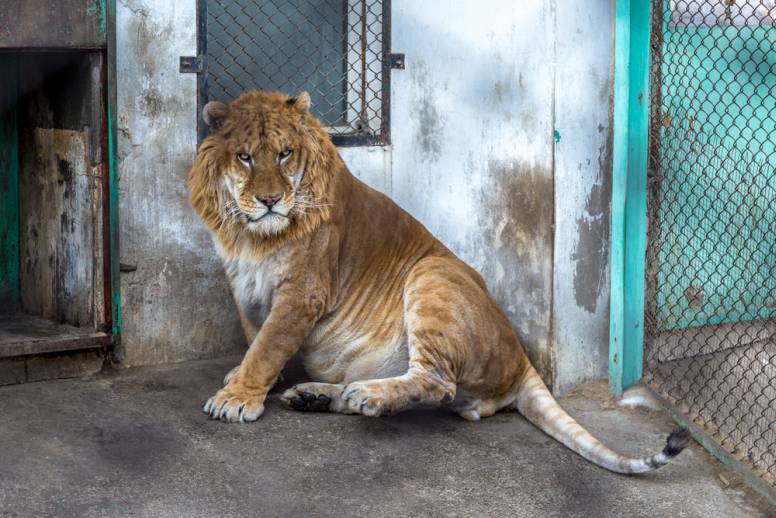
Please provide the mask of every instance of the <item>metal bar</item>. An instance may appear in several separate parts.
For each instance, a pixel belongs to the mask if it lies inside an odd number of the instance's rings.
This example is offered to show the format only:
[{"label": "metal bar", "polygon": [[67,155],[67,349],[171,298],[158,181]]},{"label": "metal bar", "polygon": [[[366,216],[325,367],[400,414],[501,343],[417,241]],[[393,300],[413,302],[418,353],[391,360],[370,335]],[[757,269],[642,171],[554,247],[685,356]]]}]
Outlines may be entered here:
[{"label": "metal bar", "polygon": [[360,123],[368,128],[367,95],[367,90],[368,86],[367,75],[367,4],[366,0],[361,0],[361,30],[360,53],[360,80],[359,91],[361,112],[359,116]]},{"label": "metal bar", "polygon": [[119,190],[118,159],[116,143],[117,120],[116,115],[117,84],[116,75],[116,0],[106,0],[107,64],[107,140],[108,178],[109,196],[107,200],[108,208],[109,252],[110,269],[109,284],[104,288],[111,293],[111,318],[110,322],[114,345],[120,341],[121,323],[120,288],[119,265]]},{"label": "metal bar", "polygon": [[338,147],[348,147],[371,146],[378,146],[386,144],[383,139],[382,135],[357,134],[355,135],[331,135],[331,139],[334,145]]},{"label": "metal bar", "polygon": [[623,393],[623,360],[624,291],[625,223],[625,204],[628,157],[628,104],[630,48],[630,0],[616,0],[615,36],[615,56],[613,118],[613,157],[611,213],[611,260],[609,366],[609,384],[612,392],[618,395]]},{"label": "metal bar", "polygon": [[[110,218],[111,188],[110,184],[111,168],[111,153],[109,143],[109,129],[110,125],[107,107],[110,89],[108,85],[108,60],[106,51],[103,55],[101,66],[102,101],[100,138],[101,156],[101,194],[100,198],[102,222],[101,227],[102,233],[100,237],[102,241],[102,258],[103,304],[104,313],[101,318],[106,329],[112,332],[113,324],[113,300],[111,266],[111,237]],[[99,318],[95,314],[95,322],[99,322]]]},{"label": "metal bar", "polygon": [[641,379],[643,367],[644,334],[645,266],[647,222],[647,177],[649,130],[649,101],[650,37],[651,9],[650,2],[634,0],[631,9],[629,107],[628,132],[628,173],[626,187],[625,222],[625,275],[624,279],[625,293],[624,319],[623,390]]},{"label": "metal bar", "polygon": [[391,0],[383,0],[382,9],[382,41],[383,45],[382,52],[382,85],[380,140],[380,144],[387,145],[391,144],[390,123],[391,81],[391,61],[390,56],[392,43],[391,40]]},{"label": "metal bar", "polygon": [[196,116],[197,124],[197,140],[199,144],[207,135],[207,128],[202,117],[202,111],[205,105],[208,101],[207,95],[208,75],[207,40],[207,19],[208,13],[207,4],[207,0],[197,0],[197,34],[196,38],[197,42],[197,55],[203,57],[202,70],[197,77],[197,112]]},{"label": "metal bar", "polygon": [[612,197],[611,286],[609,377],[611,390],[617,395],[641,378],[643,358],[644,264],[646,245],[646,188],[648,139],[650,3],[637,0],[617,0],[616,5],[615,48],[615,85]]}]

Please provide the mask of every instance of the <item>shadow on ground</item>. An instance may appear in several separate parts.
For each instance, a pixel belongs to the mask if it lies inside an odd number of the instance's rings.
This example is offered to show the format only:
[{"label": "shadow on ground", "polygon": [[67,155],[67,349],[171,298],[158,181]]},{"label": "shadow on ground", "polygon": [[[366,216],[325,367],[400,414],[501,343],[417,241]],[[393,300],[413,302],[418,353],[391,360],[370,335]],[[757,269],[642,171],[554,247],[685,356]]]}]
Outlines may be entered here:
[{"label": "shadow on ground", "polygon": [[[593,466],[535,429],[517,413],[503,413],[474,424],[442,411],[412,412],[389,418],[296,413],[281,407],[273,395],[261,420],[249,425],[230,425],[208,420],[199,409],[239,357],[113,372],[87,379],[52,381],[0,387],[0,516],[152,516],[156,517],[269,516],[411,516],[704,517],[769,516],[767,508],[695,443],[670,465],[652,474],[630,477],[611,474]],[[659,451],[672,425],[663,414],[646,410],[625,410],[613,404],[602,385],[588,385],[560,401],[575,417],[617,450],[638,455]]]}]

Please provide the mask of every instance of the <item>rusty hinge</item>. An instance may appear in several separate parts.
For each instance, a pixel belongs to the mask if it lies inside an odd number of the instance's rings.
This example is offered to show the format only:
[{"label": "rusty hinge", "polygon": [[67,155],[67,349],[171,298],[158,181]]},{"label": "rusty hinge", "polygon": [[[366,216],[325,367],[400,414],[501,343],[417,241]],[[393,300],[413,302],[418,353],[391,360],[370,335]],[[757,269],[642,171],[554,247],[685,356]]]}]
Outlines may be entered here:
[{"label": "rusty hinge", "polygon": [[389,57],[390,69],[405,69],[405,53],[390,53]]},{"label": "rusty hinge", "polygon": [[204,70],[204,56],[200,55],[196,56],[180,56],[180,73],[202,73]]}]

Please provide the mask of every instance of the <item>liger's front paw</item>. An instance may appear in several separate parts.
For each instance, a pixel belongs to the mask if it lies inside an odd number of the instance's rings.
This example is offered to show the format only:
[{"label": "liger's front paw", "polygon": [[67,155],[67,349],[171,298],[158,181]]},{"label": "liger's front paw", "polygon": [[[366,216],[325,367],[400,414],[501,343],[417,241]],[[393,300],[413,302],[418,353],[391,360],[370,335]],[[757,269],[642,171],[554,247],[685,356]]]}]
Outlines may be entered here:
[{"label": "liger's front paw", "polygon": [[238,371],[241,366],[242,365],[237,365],[228,372],[225,376],[223,382],[223,386],[224,386],[228,385]]},{"label": "liger's front paw", "polygon": [[213,419],[219,419],[226,422],[240,422],[244,423],[257,420],[262,414],[264,410],[263,401],[265,397],[254,395],[227,387],[219,391],[204,404],[203,411]]}]

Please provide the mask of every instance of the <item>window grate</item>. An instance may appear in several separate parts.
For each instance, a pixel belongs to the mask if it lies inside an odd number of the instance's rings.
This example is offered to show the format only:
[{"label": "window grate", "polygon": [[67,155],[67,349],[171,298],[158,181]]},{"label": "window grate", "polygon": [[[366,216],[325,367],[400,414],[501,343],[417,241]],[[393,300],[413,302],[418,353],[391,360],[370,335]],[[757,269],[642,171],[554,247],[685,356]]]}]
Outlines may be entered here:
[{"label": "window grate", "polygon": [[[205,72],[200,75],[200,102],[202,106],[209,100],[231,101],[247,89],[278,91],[293,95],[305,90],[311,94],[312,113],[324,123],[336,145],[379,145],[389,143],[390,19],[390,0],[199,0],[199,53],[206,58]],[[201,137],[206,129],[200,127]]]},{"label": "window grate", "polygon": [[776,50],[776,9],[772,0],[653,0],[649,179],[645,333],[645,379],[659,393],[736,458],[749,465],[766,483],[776,487],[776,122],[776,65],[772,58]]}]

